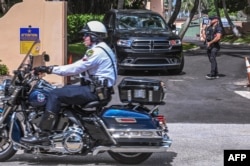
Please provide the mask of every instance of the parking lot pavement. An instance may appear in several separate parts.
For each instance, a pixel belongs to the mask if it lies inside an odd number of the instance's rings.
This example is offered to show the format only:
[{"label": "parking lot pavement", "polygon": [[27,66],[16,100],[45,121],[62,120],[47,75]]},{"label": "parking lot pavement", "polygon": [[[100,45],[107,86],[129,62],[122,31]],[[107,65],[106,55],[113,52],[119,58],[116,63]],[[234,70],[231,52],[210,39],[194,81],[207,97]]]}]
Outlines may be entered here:
[{"label": "parking lot pavement", "polygon": [[248,99],[250,99],[250,91],[235,91],[235,93],[239,95]]},{"label": "parking lot pavement", "polygon": [[[173,141],[172,145],[166,153],[155,153],[146,161],[137,165],[146,166],[152,166],[150,165],[160,166],[222,166],[224,161],[224,150],[250,150],[250,124],[221,124],[179,123],[168,123],[169,131],[169,135]],[[114,166],[122,165],[113,160],[107,153],[103,153],[96,156],[88,155],[90,156],[65,156],[61,157],[51,156],[35,156],[24,154],[20,150],[15,156],[8,161],[1,163],[1,166],[20,165],[20,164],[25,165],[68,165],[66,166],[80,165],[97,166],[95,165],[106,166]]]},{"label": "parking lot pavement", "polygon": [[172,166],[191,166],[189,165],[196,166],[222,166],[224,161],[223,154],[225,150],[238,150],[243,149],[250,150],[250,124],[194,124],[176,123],[172,123],[168,125],[170,130],[169,135],[173,139],[173,143],[169,150],[176,153],[176,156],[173,160]]},{"label": "parking lot pavement", "polygon": [[234,94],[235,93],[245,98],[250,99],[250,87],[248,86],[248,82],[246,78],[245,80],[241,81],[235,82],[235,85],[241,85],[236,89],[234,90]]}]

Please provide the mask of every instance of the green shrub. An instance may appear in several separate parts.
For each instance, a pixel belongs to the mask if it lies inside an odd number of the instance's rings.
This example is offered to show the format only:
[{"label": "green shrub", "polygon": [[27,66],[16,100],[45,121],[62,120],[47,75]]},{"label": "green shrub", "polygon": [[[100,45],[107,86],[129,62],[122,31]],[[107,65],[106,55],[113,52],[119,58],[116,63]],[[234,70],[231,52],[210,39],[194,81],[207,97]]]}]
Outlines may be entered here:
[{"label": "green shrub", "polygon": [[83,55],[86,51],[87,50],[86,46],[82,43],[72,43],[74,44],[69,44],[68,47],[68,52],[70,53]]},{"label": "green shrub", "polygon": [[100,15],[84,14],[72,14],[74,15],[68,15],[67,18],[68,37],[68,42],[69,44],[72,43],[80,42],[82,40],[82,36],[78,34],[80,33],[79,32],[83,27],[86,23],[93,20],[102,21],[104,15]]},{"label": "green shrub", "polygon": [[[0,75],[7,75],[9,72],[7,66],[4,64],[0,64]],[[0,62],[2,62],[1,59]]]}]

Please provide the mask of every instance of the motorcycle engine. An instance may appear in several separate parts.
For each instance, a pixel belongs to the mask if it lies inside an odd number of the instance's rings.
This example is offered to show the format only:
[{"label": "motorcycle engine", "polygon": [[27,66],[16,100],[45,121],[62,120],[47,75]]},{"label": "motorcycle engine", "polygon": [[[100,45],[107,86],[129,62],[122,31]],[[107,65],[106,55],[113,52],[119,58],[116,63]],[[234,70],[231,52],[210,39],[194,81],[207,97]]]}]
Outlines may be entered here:
[{"label": "motorcycle engine", "polygon": [[71,153],[77,153],[82,151],[83,147],[86,144],[83,141],[83,139],[84,133],[82,129],[78,127],[69,127],[67,131],[64,134],[64,136],[62,144],[65,149],[66,150]]},{"label": "motorcycle engine", "polygon": [[[64,124],[68,124],[67,118],[60,118],[60,119],[62,122],[58,124],[60,126],[58,130],[57,129],[57,134],[53,135],[53,137],[52,138],[56,146],[51,149],[51,152],[57,152],[65,154],[70,153],[80,153],[84,150],[86,150],[87,149],[83,149],[87,147],[89,142],[84,138],[88,137],[86,135],[80,127],[76,125],[69,126],[66,128],[62,127],[65,125],[60,125],[61,123]],[[34,111],[29,114],[29,120],[33,122],[32,123],[38,126],[42,118],[42,114],[41,116],[39,112],[36,112]]]}]

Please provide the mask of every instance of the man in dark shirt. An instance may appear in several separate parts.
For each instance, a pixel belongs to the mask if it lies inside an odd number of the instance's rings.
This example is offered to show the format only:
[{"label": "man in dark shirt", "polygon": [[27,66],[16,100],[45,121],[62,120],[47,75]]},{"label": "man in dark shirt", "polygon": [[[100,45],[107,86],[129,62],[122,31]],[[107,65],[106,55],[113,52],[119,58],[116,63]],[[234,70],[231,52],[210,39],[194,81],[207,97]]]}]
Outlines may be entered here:
[{"label": "man in dark shirt", "polygon": [[218,68],[216,58],[217,55],[219,50],[220,50],[220,45],[219,43],[222,37],[222,28],[219,24],[219,17],[215,16],[209,18],[210,20],[210,25],[206,28],[205,33],[203,36],[205,38],[207,47],[207,53],[209,60],[211,64],[211,70],[210,74],[208,74],[207,73],[206,78],[210,80],[214,79],[219,78],[218,73]]}]

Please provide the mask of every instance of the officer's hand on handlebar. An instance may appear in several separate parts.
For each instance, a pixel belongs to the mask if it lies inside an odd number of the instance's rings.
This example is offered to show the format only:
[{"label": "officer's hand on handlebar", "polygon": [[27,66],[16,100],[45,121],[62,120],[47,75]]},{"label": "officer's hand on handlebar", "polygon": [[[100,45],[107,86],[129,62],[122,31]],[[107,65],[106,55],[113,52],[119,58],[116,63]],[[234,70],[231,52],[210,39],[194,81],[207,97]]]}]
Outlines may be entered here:
[{"label": "officer's hand on handlebar", "polygon": [[39,67],[35,67],[33,68],[34,72],[35,75],[39,75],[40,73],[44,73],[51,74],[53,69],[53,66],[37,66]]}]

